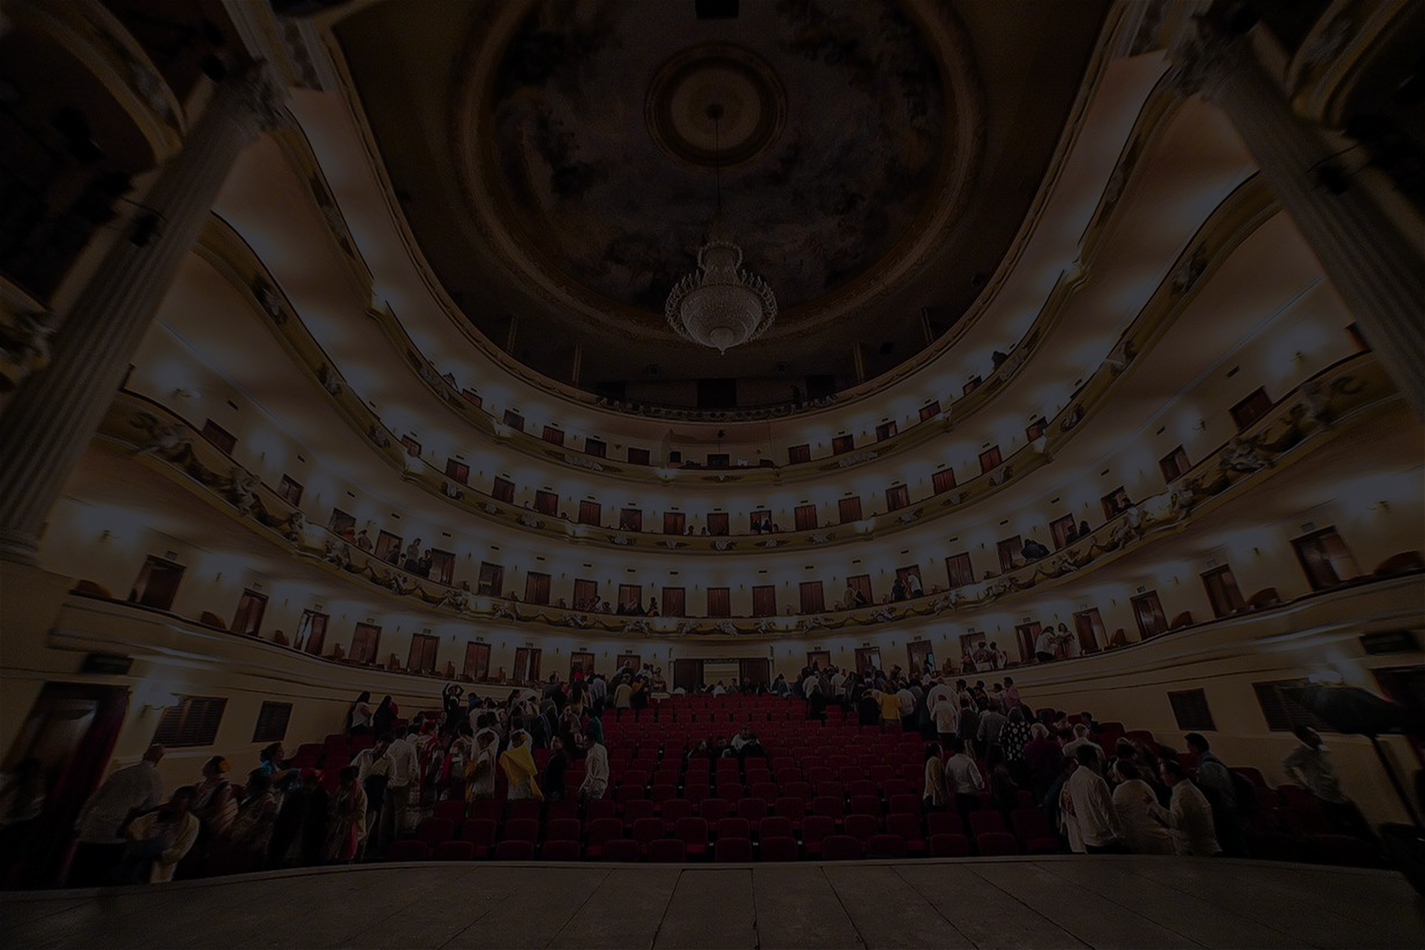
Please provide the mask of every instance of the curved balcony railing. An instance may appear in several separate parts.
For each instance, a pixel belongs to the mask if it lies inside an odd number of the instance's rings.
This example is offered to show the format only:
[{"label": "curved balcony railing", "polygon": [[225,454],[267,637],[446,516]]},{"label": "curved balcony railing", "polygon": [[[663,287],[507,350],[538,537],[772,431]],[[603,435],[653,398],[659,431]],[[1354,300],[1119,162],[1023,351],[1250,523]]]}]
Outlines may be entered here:
[{"label": "curved balcony railing", "polygon": [[1052,588],[1088,569],[1107,564],[1254,487],[1273,473],[1303,458],[1350,428],[1342,423],[1385,411],[1399,396],[1371,354],[1356,354],[1323,371],[1283,398],[1266,418],[1235,436],[1177,479],[1166,491],[1145,501],[1048,557],[985,580],[948,591],[935,589],[914,600],[808,616],[721,618],[630,617],[593,613],[473,594],[464,586],[443,585],[385,563],[325,529],[309,525],[302,512],[213,445],[193,437],[191,428],[158,405],[124,393],[112,404],[100,430],[100,440],[143,458],[171,478],[203,486],[275,542],[337,574],[360,578],[373,587],[437,610],[469,617],[620,634],[690,636],[789,635],[900,622],[1015,599],[1027,591]]}]

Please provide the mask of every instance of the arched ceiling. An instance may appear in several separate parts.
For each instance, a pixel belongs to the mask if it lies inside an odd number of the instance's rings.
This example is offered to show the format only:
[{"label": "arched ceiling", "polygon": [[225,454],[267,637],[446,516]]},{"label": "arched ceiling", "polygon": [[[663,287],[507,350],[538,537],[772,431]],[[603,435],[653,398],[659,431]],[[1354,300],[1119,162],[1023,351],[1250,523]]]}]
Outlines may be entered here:
[{"label": "arched ceiling", "polygon": [[[1107,7],[1104,2],[904,3],[891,0],[740,0],[736,17],[701,19],[693,0],[663,2],[538,0],[468,4],[445,0],[382,0],[345,17],[334,30],[391,181],[423,253],[465,316],[494,343],[542,374],[620,399],[690,407],[767,404],[839,389],[892,368],[930,343],[968,307],[1018,231],[1061,132]],[[768,280],[782,310],[768,336],[722,356],[678,339],[663,322],[663,303],[673,283],[691,269],[719,191],[725,218],[744,249],[744,266]]]}]

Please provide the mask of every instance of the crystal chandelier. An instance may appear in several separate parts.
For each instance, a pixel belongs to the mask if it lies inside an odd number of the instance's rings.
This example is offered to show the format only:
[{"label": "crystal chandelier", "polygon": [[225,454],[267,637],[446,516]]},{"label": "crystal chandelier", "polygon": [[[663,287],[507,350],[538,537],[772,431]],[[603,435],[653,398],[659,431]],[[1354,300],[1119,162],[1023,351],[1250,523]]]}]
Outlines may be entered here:
[{"label": "crystal chandelier", "polygon": [[[741,268],[743,256],[740,246],[734,241],[721,212],[720,163],[715,167],[717,186],[717,210],[708,225],[706,240],[697,254],[698,272],[685,275],[673,288],[666,303],[665,314],[669,326],[682,337],[724,353],[727,349],[748,342],[769,328],[775,320],[777,305],[773,292],[763,279]],[[722,114],[721,105],[713,104],[706,110],[716,129]]]}]

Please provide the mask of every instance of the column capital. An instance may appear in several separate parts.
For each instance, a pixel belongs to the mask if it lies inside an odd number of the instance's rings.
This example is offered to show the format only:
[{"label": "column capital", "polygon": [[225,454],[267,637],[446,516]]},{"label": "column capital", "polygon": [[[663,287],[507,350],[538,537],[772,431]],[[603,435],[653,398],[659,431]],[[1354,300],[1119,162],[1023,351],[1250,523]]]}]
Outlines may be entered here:
[{"label": "column capital", "polygon": [[233,111],[234,117],[250,127],[254,135],[276,128],[290,120],[286,108],[288,97],[287,90],[276,70],[265,60],[251,63],[241,73],[226,80],[220,92]]},{"label": "column capital", "polygon": [[1200,94],[1210,101],[1222,82],[1232,70],[1242,65],[1252,55],[1246,35],[1227,35],[1200,17],[1195,20],[1195,26],[1171,42],[1168,52],[1173,68],[1169,81],[1173,89],[1184,97]]}]

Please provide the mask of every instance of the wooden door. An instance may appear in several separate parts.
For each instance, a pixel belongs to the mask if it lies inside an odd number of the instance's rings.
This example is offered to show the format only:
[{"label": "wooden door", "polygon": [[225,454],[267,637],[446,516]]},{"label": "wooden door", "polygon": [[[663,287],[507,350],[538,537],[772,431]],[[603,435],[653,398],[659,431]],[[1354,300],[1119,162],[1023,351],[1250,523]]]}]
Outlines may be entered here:
[{"label": "wooden door", "polygon": [[908,670],[913,673],[921,673],[929,666],[933,668],[933,650],[932,643],[928,638],[909,642],[907,646]]},{"label": "wooden door", "polygon": [[681,688],[688,693],[695,693],[701,689],[703,677],[702,669],[703,661],[699,659],[690,659],[681,658],[673,660],[673,683],[675,689]]},{"label": "wooden door", "polygon": [[1035,647],[1039,636],[1042,630],[1041,622],[1035,621],[1027,624],[1016,625],[1015,629],[1020,652],[1020,662],[1025,663],[1031,662],[1034,658],[1036,652]]},{"label": "wooden door", "polygon": [[775,585],[762,585],[752,587],[752,600],[753,606],[752,613],[753,617],[767,617],[776,616],[777,612],[776,594]]},{"label": "wooden door", "polygon": [[471,641],[467,643],[463,672],[470,680],[478,682],[488,679],[490,661],[491,647],[489,643]]},{"label": "wooden door", "polygon": [[1106,633],[1099,610],[1095,608],[1074,613],[1076,631],[1079,641],[1081,654],[1086,654],[1098,652],[1106,642]]},{"label": "wooden door", "polygon": [[879,647],[864,647],[855,649],[856,668],[859,675],[865,675],[874,670],[883,669]]}]

